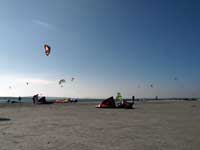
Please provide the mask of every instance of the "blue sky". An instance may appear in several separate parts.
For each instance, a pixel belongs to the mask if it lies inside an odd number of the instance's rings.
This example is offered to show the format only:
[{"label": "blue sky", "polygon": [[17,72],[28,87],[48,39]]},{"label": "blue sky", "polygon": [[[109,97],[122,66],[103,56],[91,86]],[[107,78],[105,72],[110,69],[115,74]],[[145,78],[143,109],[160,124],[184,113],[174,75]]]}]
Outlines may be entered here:
[{"label": "blue sky", "polygon": [[[126,97],[134,95],[137,97],[153,97],[157,96],[162,97],[199,97],[200,83],[199,55],[200,56],[199,46],[200,32],[200,2],[192,0],[101,0],[34,0],[30,1],[22,0],[17,1],[3,0],[0,6],[0,41],[1,39],[0,49],[1,53],[0,58],[0,96],[22,96],[31,95],[38,93],[48,96],[92,97],[106,97],[114,95],[119,91]],[[43,45],[47,42],[53,50],[49,57],[45,56]],[[58,81],[63,78],[67,80],[63,88],[58,86]],[[72,82],[69,80],[73,77],[77,78]],[[27,87],[26,82],[31,82]],[[153,89],[149,86],[153,84]],[[173,80],[176,76],[177,80]]]}]

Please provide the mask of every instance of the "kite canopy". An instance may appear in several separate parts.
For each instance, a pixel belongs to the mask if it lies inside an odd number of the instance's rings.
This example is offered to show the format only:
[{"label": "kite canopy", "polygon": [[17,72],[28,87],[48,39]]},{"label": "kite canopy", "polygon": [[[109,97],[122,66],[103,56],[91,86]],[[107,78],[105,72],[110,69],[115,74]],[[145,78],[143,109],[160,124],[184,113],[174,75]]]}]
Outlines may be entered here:
[{"label": "kite canopy", "polygon": [[49,45],[45,44],[44,47],[46,56],[49,56],[51,51],[51,47]]},{"label": "kite canopy", "polygon": [[133,105],[134,103],[133,102],[129,102],[125,100],[124,100],[122,104],[119,105],[119,106],[115,104],[115,101],[113,97],[110,97],[104,100],[99,104],[95,107],[98,108],[122,108],[129,109],[133,109]]},{"label": "kite canopy", "polygon": [[60,79],[62,80],[59,80],[58,84],[62,87],[63,87],[63,84],[67,81],[64,79]]},{"label": "kite canopy", "polygon": [[110,97],[104,100],[98,105],[97,104],[96,108],[116,108],[116,106],[115,101],[113,97]]},{"label": "kite canopy", "polygon": [[174,77],[174,80],[178,80],[178,77]]},{"label": "kite canopy", "polygon": [[149,87],[154,88],[154,85],[152,84],[149,85],[151,86]]}]

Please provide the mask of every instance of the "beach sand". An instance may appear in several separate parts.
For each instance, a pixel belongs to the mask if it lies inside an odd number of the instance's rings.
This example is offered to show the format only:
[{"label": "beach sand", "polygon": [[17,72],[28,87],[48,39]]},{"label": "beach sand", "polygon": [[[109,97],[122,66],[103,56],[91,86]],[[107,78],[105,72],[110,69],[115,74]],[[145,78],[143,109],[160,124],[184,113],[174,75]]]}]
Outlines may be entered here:
[{"label": "beach sand", "polygon": [[[122,109],[99,109],[95,108],[95,104],[80,103],[74,104],[57,104],[47,105],[17,104],[0,104],[0,150],[67,150],[65,149],[74,150],[159,150],[199,150],[200,146],[200,102],[189,101],[189,102],[181,101],[183,102],[146,102],[137,104],[135,109],[130,110]],[[7,118],[11,120],[3,120]]]}]

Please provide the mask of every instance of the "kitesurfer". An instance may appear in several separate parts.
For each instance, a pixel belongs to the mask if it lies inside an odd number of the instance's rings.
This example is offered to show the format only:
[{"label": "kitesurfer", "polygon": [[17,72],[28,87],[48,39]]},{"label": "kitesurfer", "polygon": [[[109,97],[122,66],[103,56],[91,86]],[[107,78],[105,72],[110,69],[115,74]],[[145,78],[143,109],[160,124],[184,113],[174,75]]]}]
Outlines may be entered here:
[{"label": "kitesurfer", "polygon": [[117,107],[122,105],[123,104],[123,100],[122,96],[120,92],[118,92],[116,97],[115,102]]},{"label": "kitesurfer", "polygon": [[21,97],[19,95],[18,100],[20,104],[21,102]]},{"label": "kitesurfer", "polygon": [[33,104],[37,104],[38,102],[38,94],[37,94],[32,97],[33,103]]}]

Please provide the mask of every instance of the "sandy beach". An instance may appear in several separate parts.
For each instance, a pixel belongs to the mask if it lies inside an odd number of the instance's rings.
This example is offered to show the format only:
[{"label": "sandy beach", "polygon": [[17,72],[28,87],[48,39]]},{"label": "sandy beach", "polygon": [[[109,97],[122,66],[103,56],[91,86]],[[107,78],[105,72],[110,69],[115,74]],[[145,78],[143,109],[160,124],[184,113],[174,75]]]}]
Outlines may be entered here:
[{"label": "sandy beach", "polygon": [[95,108],[95,104],[82,103],[72,104],[32,105],[34,104],[0,104],[0,150],[62,150],[66,149],[73,150],[141,150],[199,150],[200,144],[200,102],[189,101],[189,102],[181,101],[183,102],[146,102],[137,104],[135,109],[128,110],[124,109],[99,109]]}]

